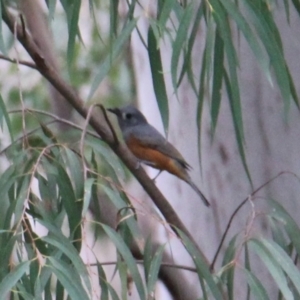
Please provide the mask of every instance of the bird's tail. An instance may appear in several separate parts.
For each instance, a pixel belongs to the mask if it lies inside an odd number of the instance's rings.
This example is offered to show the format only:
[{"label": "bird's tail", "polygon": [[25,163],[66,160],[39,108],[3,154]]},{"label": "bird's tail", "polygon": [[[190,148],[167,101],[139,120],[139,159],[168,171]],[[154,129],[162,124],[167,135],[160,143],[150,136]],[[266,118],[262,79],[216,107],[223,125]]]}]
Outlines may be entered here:
[{"label": "bird's tail", "polygon": [[194,184],[190,178],[186,179],[188,180],[185,180],[194,190],[200,197],[206,206],[209,207],[210,205],[209,201],[206,198],[196,185]]}]

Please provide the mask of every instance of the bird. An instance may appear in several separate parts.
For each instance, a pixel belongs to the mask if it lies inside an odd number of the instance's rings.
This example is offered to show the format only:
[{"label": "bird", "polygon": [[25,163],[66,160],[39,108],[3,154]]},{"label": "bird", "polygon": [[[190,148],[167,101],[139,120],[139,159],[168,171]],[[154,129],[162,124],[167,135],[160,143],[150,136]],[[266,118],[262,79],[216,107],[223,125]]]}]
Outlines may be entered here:
[{"label": "bird", "polygon": [[148,165],[161,171],[166,171],[174,175],[189,184],[194,191],[200,196],[206,206],[211,206],[208,200],[192,180],[188,172],[192,168],[185,160],[178,150],[161,134],[151,125],[150,125],[145,117],[137,108],[132,105],[128,105],[120,108],[107,108],[108,111],[116,115],[120,129],[126,144],[129,149],[139,161]]}]

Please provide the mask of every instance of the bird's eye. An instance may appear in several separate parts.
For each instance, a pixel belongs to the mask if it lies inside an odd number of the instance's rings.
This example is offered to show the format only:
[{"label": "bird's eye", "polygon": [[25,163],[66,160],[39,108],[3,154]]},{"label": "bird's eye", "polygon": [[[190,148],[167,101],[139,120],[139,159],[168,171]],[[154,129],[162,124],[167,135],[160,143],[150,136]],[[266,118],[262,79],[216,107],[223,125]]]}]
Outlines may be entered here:
[{"label": "bird's eye", "polygon": [[125,116],[127,120],[130,120],[132,118],[132,114],[128,113],[125,115]]}]

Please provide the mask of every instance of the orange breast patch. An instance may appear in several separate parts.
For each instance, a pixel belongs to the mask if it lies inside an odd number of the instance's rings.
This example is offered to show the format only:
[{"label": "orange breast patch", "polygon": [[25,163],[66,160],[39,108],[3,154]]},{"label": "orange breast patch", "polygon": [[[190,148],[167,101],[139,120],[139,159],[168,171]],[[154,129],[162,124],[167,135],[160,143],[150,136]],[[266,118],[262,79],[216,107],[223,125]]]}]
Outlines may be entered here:
[{"label": "orange breast patch", "polygon": [[141,160],[150,162],[153,167],[161,170],[165,170],[174,175],[184,180],[186,179],[187,173],[185,169],[175,160],[164,154],[155,149],[148,147],[135,138],[131,137],[126,142],[127,146],[136,157]]}]

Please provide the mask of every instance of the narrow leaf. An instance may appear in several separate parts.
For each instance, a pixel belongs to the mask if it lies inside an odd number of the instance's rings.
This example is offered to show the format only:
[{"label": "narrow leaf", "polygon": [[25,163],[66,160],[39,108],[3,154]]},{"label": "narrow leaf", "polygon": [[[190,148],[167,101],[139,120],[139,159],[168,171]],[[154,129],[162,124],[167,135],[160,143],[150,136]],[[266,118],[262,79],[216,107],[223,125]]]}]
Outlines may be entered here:
[{"label": "narrow leaf", "polygon": [[95,181],[95,179],[93,178],[89,178],[85,181],[84,186],[84,196],[83,203],[82,216],[85,216],[89,208],[90,203],[92,194],[92,188]]},{"label": "narrow leaf", "polygon": [[127,246],[117,233],[112,229],[108,226],[103,224],[101,225],[103,229],[110,238],[115,245],[119,253],[121,254],[129,269],[137,289],[140,299],[146,299],[145,291],[144,288],[142,280],[138,270],[137,265],[128,247]]},{"label": "narrow leaf", "polygon": [[161,58],[160,51],[158,47],[157,43],[152,27],[149,27],[148,36],[148,54],[150,63],[152,80],[155,94],[162,119],[166,135],[168,131],[169,117],[168,99],[166,89]]},{"label": "narrow leaf", "polygon": [[246,269],[244,269],[242,270],[246,273],[247,279],[247,281],[252,293],[253,293],[255,299],[260,300],[268,300],[269,298],[265,289],[261,282],[258,279],[254,274]]},{"label": "narrow leaf", "polygon": [[162,33],[165,31],[166,24],[169,19],[170,14],[174,6],[174,4],[175,0],[165,0],[167,1],[163,1],[163,5],[161,10],[159,14],[158,23],[158,25]]},{"label": "narrow leaf", "polygon": [[149,296],[153,294],[154,294],[155,288],[156,283],[158,278],[158,274],[160,269],[162,258],[164,251],[165,245],[161,245],[157,250],[154,255],[151,263],[147,279],[148,294]]},{"label": "narrow leaf", "polygon": [[16,284],[21,278],[28,269],[30,264],[30,261],[26,261],[26,262],[21,263],[10,272],[4,277],[0,284],[0,294],[3,299],[5,299],[7,295]]},{"label": "narrow leaf", "polygon": [[81,0],[73,0],[71,5],[69,7],[70,12],[71,10],[70,20],[69,31],[69,35],[67,53],[67,60],[69,69],[70,69],[74,58],[75,41],[78,33],[78,26],[79,16],[81,4]]},{"label": "narrow leaf", "polygon": [[97,261],[98,279],[101,290],[101,295],[100,299],[103,300],[108,300],[109,298],[108,287],[108,283],[106,277],[106,275],[101,264]]},{"label": "narrow leaf", "polygon": [[296,222],[295,221],[288,213],[281,204],[274,200],[270,199],[269,201],[270,201],[272,207],[272,211],[271,215],[275,220],[280,222],[284,228],[289,237],[293,244],[299,256],[300,254],[300,238],[299,240],[300,233],[300,229]]},{"label": "narrow leaf", "polygon": [[[4,119],[8,128],[11,140],[12,141],[14,141],[13,132],[9,116],[6,109],[6,106],[1,95],[0,96],[0,125],[3,130],[3,119]],[[1,8],[1,4],[0,6]],[[1,25],[1,21],[0,23]],[[1,27],[0,29],[1,31]]]},{"label": "narrow leaf", "polygon": [[244,0],[249,10],[248,10],[253,19],[253,23],[260,38],[269,56],[272,67],[285,105],[285,112],[287,113],[289,109],[291,96],[290,82],[285,62],[282,44],[279,32],[272,15],[269,9],[267,4],[258,0]]},{"label": "narrow leaf", "polygon": [[253,239],[249,241],[249,243],[250,247],[256,252],[261,259],[262,262],[264,263],[277,285],[286,300],[292,300],[294,299],[290,289],[287,282],[286,277],[282,269],[279,264],[270,252],[266,248],[261,241],[256,239]]},{"label": "narrow leaf", "polygon": [[298,0],[292,0],[292,2],[295,8],[299,15],[300,15],[300,1]]},{"label": "narrow leaf", "polygon": [[67,265],[64,261],[57,259],[53,257],[49,257],[48,259],[52,270],[57,277],[59,281],[68,293],[72,300],[89,300],[90,298],[87,294],[82,285],[77,274],[74,273],[74,269],[69,265]]},{"label": "narrow leaf", "polygon": [[232,98],[232,94],[231,85],[230,81],[226,72],[224,72],[225,85],[226,87],[230,105],[232,115],[233,115],[233,121],[237,143],[240,155],[240,156],[245,172],[252,187],[253,185],[250,173],[248,167],[246,159],[245,151],[244,150],[243,139],[238,128],[239,124],[238,126],[237,120],[234,116],[235,112],[234,111],[234,101]]},{"label": "narrow leaf", "polygon": [[192,17],[194,13],[194,5],[190,4],[185,10],[183,15],[179,22],[179,26],[174,43],[172,48],[173,50],[171,60],[171,74],[173,86],[174,90],[175,88],[175,94],[177,91],[177,86],[178,88],[177,79],[177,71],[180,55],[184,45],[188,36],[188,30],[191,23]]},{"label": "narrow leaf", "polygon": [[[188,238],[182,231],[177,228],[176,229],[176,230],[180,236],[184,245],[194,262],[196,266],[198,276],[200,281],[205,280],[209,288],[215,299],[223,299],[221,292],[218,286],[215,282],[213,277],[209,270],[208,266],[201,254],[195,248]],[[204,286],[202,286],[202,290],[205,295],[206,292]]]},{"label": "narrow leaf", "polygon": [[0,3],[0,15],[1,19],[0,26],[0,51],[6,56],[7,56],[7,52],[3,37],[2,19],[2,3]]},{"label": "narrow leaf", "polygon": [[138,19],[133,19],[127,24],[112,45],[112,48],[106,58],[99,67],[99,71],[96,75],[91,85],[91,88],[89,94],[88,99],[91,99],[98,87],[102,81],[106,76],[111,68],[112,64],[124,48],[124,45],[128,40],[132,32],[136,26],[137,20]]},{"label": "narrow leaf", "polygon": [[223,273],[222,276],[223,279],[224,277],[227,288],[228,295],[228,299],[234,299],[234,279],[235,269],[234,265],[232,265],[228,267],[227,265],[231,263],[235,256],[236,250],[236,243],[237,235],[235,235],[230,242],[225,252],[222,265],[225,269],[224,275]]},{"label": "narrow leaf", "polygon": [[213,76],[212,99],[211,108],[212,130],[212,136],[213,138],[216,127],[220,107],[221,99],[221,92],[223,75],[224,65],[223,67],[224,61],[224,43],[221,37],[220,36],[219,31],[220,30],[216,29],[215,41],[213,65]]},{"label": "narrow leaf", "polygon": [[84,283],[90,294],[92,293],[91,284],[89,279],[89,275],[86,267],[82,260],[77,251],[68,239],[60,235],[59,237],[51,236],[47,236],[40,238],[44,241],[52,245],[56,248],[61,250],[70,260],[72,264],[77,272],[78,275],[83,278]]},{"label": "narrow leaf", "polygon": [[292,260],[287,254],[279,245],[272,241],[269,241],[265,239],[259,239],[262,243],[271,254],[285,272],[290,279],[293,283],[298,292],[299,294],[300,292],[300,273],[299,271]]}]

